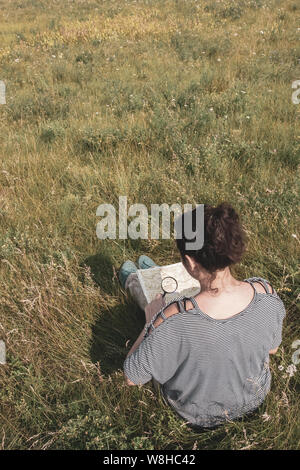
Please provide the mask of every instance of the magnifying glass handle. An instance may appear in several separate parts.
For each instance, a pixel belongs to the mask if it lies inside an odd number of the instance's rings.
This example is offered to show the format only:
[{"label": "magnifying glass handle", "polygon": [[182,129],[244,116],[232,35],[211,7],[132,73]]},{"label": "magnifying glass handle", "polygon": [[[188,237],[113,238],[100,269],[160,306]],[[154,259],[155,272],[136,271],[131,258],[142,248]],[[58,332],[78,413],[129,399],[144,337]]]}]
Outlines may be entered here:
[{"label": "magnifying glass handle", "polygon": [[162,295],[162,298],[164,298],[166,294],[166,293],[165,291]]}]

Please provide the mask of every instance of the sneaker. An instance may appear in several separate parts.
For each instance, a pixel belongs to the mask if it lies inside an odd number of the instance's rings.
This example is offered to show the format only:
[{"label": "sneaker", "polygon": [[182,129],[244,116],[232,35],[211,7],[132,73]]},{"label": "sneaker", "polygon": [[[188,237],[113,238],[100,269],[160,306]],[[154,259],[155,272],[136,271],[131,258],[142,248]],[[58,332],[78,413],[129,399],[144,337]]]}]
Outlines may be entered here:
[{"label": "sneaker", "polygon": [[124,262],[120,268],[118,275],[119,280],[122,287],[125,288],[125,284],[127,279],[130,274],[137,271],[137,267],[134,262],[128,260]]},{"label": "sneaker", "polygon": [[151,258],[145,255],[141,255],[138,259],[138,265],[140,269],[147,269],[151,268],[155,266],[158,266]]}]

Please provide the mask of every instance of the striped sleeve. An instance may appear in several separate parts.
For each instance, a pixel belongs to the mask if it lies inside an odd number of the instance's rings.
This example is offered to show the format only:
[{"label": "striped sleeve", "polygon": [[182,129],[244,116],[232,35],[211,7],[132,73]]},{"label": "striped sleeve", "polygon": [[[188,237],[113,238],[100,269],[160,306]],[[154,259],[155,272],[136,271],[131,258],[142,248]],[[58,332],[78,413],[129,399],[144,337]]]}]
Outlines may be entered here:
[{"label": "striped sleeve", "polygon": [[280,300],[281,306],[277,314],[277,318],[276,329],[274,333],[271,349],[275,349],[279,347],[282,341],[282,331],[283,321],[285,317],[286,313],[286,311],[283,303]]},{"label": "striped sleeve", "polygon": [[160,324],[150,335],[143,339],[138,348],[124,360],[123,369],[125,374],[135,385],[144,384],[153,378],[161,384],[167,382],[176,372],[180,364],[182,351],[180,337],[168,321],[168,324]]}]

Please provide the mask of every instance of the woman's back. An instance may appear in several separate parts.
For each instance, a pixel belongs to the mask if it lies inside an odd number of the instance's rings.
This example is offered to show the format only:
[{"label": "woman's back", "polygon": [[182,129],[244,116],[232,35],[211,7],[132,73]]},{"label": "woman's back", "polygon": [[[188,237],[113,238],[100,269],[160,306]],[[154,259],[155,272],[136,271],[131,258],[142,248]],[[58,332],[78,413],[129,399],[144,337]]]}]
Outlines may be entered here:
[{"label": "woman's back", "polygon": [[[163,309],[151,321],[143,342],[138,350],[126,359],[124,366],[127,375],[136,383],[145,383],[153,377],[162,385],[161,390],[168,403],[185,419],[198,426],[212,427],[223,422],[227,419],[234,419],[256,408],[261,404],[269,390],[271,378],[269,367],[269,351],[278,347],[281,341],[281,328],[285,310],[282,301],[269,287],[266,280],[259,278],[250,278],[240,285],[240,295],[234,286],[232,292],[231,303],[225,304],[229,294],[219,296],[222,301],[222,308],[218,309],[217,297],[212,301],[205,295],[200,295],[185,302],[181,301]],[[240,310],[240,304],[245,307]],[[231,307],[230,312],[226,305]]]}]

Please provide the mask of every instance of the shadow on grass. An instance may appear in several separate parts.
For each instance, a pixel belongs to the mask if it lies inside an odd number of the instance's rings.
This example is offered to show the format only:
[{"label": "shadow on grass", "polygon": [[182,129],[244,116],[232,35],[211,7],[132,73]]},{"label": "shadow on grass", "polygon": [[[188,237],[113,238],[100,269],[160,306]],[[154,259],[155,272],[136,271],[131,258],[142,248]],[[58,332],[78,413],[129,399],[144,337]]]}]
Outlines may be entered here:
[{"label": "shadow on grass", "polygon": [[92,328],[92,335],[90,353],[91,360],[95,363],[99,361],[101,371],[103,375],[110,374],[119,369],[123,370],[123,363],[129,350],[143,329],[145,322],[144,312],[136,305],[132,302],[128,301],[111,309],[107,309],[103,311]]},{"label": "shadow on grass", "polygon": [[115,289],[115,285],[113,281],[114,276],[113,263],[111,258],[107,254],[100,253],[87,257],[81,264],[82,268],[84,265],[89,267],[91,271],[92,278],[97,285],[108,294],[112,295]]},{"label": "shadow on grass", "polygon": [[[120,304],[114,307],[103,310],[100,305],[101,313],[92,328],[92,334],[90,350],[90,356],[93,363],[99,362],[101,373],[105,376],[119,369],[123,370],[123,364],[129,350],[141,332],[145,324],[145,314],[126,293]],[[90,267],[93,280],[98,285],[109,295],[116,295],[116,283],[114,282],[115,274],[111,258],[105,254],[98,253],[84,260],[82,264]]]}]

